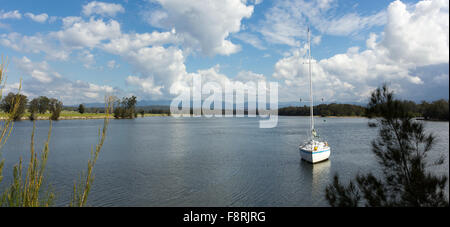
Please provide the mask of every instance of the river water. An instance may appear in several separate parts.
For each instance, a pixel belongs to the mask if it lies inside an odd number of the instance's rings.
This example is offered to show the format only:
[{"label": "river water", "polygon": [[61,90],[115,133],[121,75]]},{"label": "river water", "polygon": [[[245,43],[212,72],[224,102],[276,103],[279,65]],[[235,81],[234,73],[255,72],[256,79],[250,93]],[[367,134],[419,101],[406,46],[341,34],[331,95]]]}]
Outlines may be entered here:
[{"label": "river water", "polygon": [[[309,117],[280,117],[277,128],[260,130],[258,118],[192,118],[150,117],[131,120],[111,120],[104,146],[94,170],[95,180],[88,201],[88,206],[328,206],[323,193],[326,187],[331,181],[335,173],[339,173],[343,180],[353,179],[357,173],[372,172],[379,174],[379,167],[371,150],[371,142],[377,135],[377,129],[368,127],[368,119],[360,118],[316,118],[318,132],[326,139],[332,148],[332,153],[329,161],[313,165],[301,161],[297,146],[308,137]],[[91,148],[95,145],[98,137],[98,129],[102,126],[103,120],[66,120],[53,123],[50,151],[46,173],[46,182],[56,194],[55,206],[66,206],[69,202],[74,181],[78,179],[81,172],[86,170]],[[5,159],[4,178],[1,188],[11,181],[12,167],[21,157],[28,161],[32,123],[27,121],[15,123],[13,133],[2,150],[2,158]],[[432,172],[449,175],[449,122],[426,122],[426,129],[438,136],[438,142],[429,155],[430,162],[437,160],[441,156],[445,156],[445,164],[429,168]],[[47,135],[49,121],[38,121],[35,140],[37,149],[41,150]]]}]

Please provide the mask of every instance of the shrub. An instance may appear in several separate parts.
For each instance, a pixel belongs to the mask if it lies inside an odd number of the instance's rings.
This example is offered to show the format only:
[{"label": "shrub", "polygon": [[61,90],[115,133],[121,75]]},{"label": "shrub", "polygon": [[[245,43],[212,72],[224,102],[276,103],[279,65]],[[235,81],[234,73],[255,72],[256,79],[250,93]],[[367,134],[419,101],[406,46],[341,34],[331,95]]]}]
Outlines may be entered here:
[{"label": "shrub", "polygon": [[[368,108],[368,117],[377,116],[376,123],[371,122],[369,126],[379,128],[379,136],[372,143],[372,150],[382,168],[383,178],[379,179],[370,173],[365,175],[360,174],[356,177],[355,184],[352,180],[346,187],[340,184],[337,174],[333,183],[326,188],[326,198],[331,206],[357,206],[363,204],[367,206],[403,206],[408,207],[437,206],[448,206],[449,202],[445,195],[445,189],[447,181],[447,176],[436,176],[426,171],[427,164],[426,159],[427,154],[432,148],[435,142],[435,137],[431,134],[426,134],[422,123],[414,120],[404,103],[395,99],[393,94],[385,85],[373,92]],[[442,159],[435,163],[438,165],[444,163]]]}]

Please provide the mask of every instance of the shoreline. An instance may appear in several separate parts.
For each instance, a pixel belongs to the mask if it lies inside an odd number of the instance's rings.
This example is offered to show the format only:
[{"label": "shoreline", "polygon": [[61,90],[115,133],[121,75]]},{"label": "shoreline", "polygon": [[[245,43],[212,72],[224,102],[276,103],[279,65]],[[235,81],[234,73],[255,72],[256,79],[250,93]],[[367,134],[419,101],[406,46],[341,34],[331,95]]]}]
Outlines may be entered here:
[{"label": "shoreline", "polygon": [[[94,120],[103,119],[107,116],[103,114],[98,114],[92,115],[86,114],[86,116],[60,116],[58,120]],[[368,119],[367,117],[363,116],[314,116],[314,118],[364,118]],[[145,114],[142,118],[141,114],[134,118],[134,119],[151,117],[166,117],[171,116],[168,114]],[[442,122],[450,122],[445,120],[426,119],[420,118],[415,119],[419,121]],[[42,120],[50,120],[50,116],[38,116],[35,120],[41,121]],[[23,116],[20,121],[30,121],[29,116]],[[286,117],[310,117],[308,116],[293,116],[279,115],[277,116]],[[0,116],[0,121],[2,121],[7,120],[7,116]],[[108,119],[115,119],[114,115],[110,115]]]},{"label": "shoreline", "polygon": [[[364,118],[369,119],[368,117],[362,116],[319,116],[317,115],[313,117],[316,118]],[[415,120],[429,122],[449,122],[448,120],[430,119],[418,118],[414,118]],[[283,115],[279,115],[277,116],[290,117],[310,117],[308,116],[291,116]]]},{"label": "shoreline", "polygon": [[[107,116],[103,114],[99,114],[97,115],[77,116],[60,116],[57,121],[62,120],[94,120],[103,119],[107,117]],[[167,114],[145,114],[144,117],[143,117],[139,115],[134,119],[140,118],[153,117],[161,117],[170,116]],[[50,120],[50,116],[39,116],[34,120],[39,120],[37,121],[44,120]],[[21,119],[21,121],[30,121],[29,116],[23,116]],[[1,118],[0,116],[0,120],[7,120],[7,117],[3,116]],[[111,119],[115,119],[116,118],[112,115],[111,115],[107,118]]]},{"label": "shoreline", "polygon": [[317,117],[326,118],[366,118],[368,117],[362,116],[319,116]]},{"label": "shoreline", "polygon": [[[316,118],[366,118],[368,117],[362,116],[321,116],[317,115],[313,117]],[[288,117],[311,117],[309,116],[291,116],[283,115],[279,115],[277,116]]]}]

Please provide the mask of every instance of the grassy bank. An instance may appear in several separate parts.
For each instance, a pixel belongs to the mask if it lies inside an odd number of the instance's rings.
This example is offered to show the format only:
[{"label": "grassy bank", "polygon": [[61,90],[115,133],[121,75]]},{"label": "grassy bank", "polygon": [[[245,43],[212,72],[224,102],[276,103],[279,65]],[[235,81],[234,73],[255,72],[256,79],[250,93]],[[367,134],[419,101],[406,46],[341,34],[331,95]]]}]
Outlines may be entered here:
[{"label": "grassy bank", "polygon": [[[107,115],[103,113],[84,113],[82,114],[78,112],[74,111],[62,111],[60,115],[59,120],[73,120],[94,119],[104,119]],[[44,114],[37,114],[37,120],[49,120],[51,113],[46,113]],[[147,113],[143,116],[146,117],[150,117],[169,116],[166,114],[153,114]],[[22,116],[21,120],[29,120],[30,114],[29,112],[27,112]],[[9,116],[5,113],[0,111],[0,113],[0,119],[4,120]],[[115,118],[111,115],[109,115],[109,118]],[[139,114],[137,118],[143,117]]]}]

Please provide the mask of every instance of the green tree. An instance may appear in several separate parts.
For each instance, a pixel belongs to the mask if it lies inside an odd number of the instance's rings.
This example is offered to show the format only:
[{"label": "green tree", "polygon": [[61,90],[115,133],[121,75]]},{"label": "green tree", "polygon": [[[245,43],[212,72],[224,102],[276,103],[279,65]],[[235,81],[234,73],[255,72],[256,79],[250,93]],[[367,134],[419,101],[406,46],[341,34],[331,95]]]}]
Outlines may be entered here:
[{"label": "green tree", "polygon": [[53,120],[58,120],[61,112],[62,111],[63,103],[60,101],[56,99],[53,98],[49,100],[49,109],[51,113],[50,119]]},{"label": "green tree", "polygon": [[40,114],[45,114],[47,110],[49,110],[50,99],[48,97],[44,96],[40,96],[38,99],[39,105],[38,110]]},{"label": "green tree", "polygon": [[423,116],[425,119],[436,120],[444,120],[448,121],[449,119],[449,105],[448,100],[441,99],[433,102],[429,104],[425,102],[423,109]]},{"label": "green tree", "polygon": [[[331,206],[357,206],[361,205],[378,207],[383,206],[403,206],[407,207],[438,206],[448,206],[449,202],[445,195],[445,189],[447,181],[447,176],[436,176],[426,171],[427,164],[425,159],[435,142],[435,137],[431,134],[426,134],[422,123],[414,120],[409,112],[402,102],[394,99],[394,94],[385,85],[373,92],[368,107],[369,117],[376,117],[376,123],[369,123],[370,126],[379,128],[379,135],[372,143],[372,149],[383,171],[383,179],[379,179],[371,173],[367,174],[358,174],[355,184],[352,180],[346,187],[340,184],[338,175],[334,176],[334,183],[326,187],[326,198]],[[442,164],[442,159],[435,164]]]},{"label": "green tree", "polygon": [[[15,94],[11,92],[2,100],[1,104],[0,102],[0,107],[5,113],[9,113],[13,114],[11,116],[14,121],[20,120],[24,113],[25,113],[26,107],[28,100],[26,96],[21,94]],[[13,110],[14,108],[18,108],[14,111]],[[17,105],[16,107],[14,106]]]},{"label": "green tree", "polygon": [[125,104],[127,111],[127,117],[132,118],[138,117],[135,109],[137,102],[137,97],[135,96],[131,96],[133,97],[127,98],[125,100]]},{"label": "green tree", "polygon": [[85,110],[85,108],[83,104],[80,104],[78,108],[78,112],[82,114],[84,114]]},{"label": "green tree", "polygon": [[29,108],[30,116],[30,120],[32,120],[32,121],[36,119],[36,113],[40,112],[39,111],[39,99],[35,98],[31,101],[30,100]]},{"label": "green tree", "polygon": [[124,119],[127,118],[132,119],[136,117],[137,115],[136,108],[137,98],[134,96],[133,96],[129,98],[127,97],[125,97],[121,100],[116,101],[116,107],[114,110],[114,117],[119,119],[120,118]]}]

